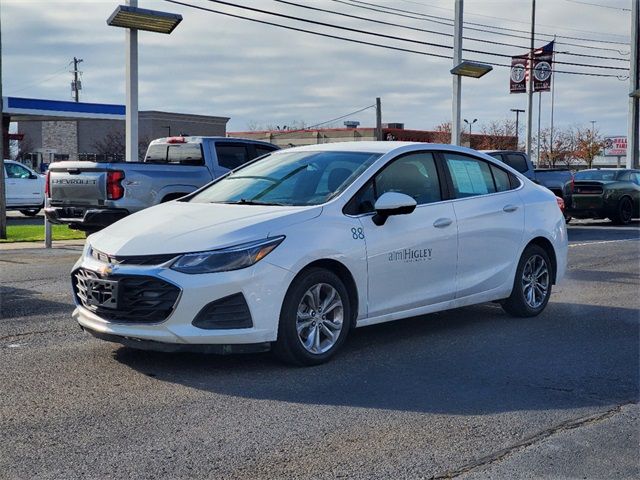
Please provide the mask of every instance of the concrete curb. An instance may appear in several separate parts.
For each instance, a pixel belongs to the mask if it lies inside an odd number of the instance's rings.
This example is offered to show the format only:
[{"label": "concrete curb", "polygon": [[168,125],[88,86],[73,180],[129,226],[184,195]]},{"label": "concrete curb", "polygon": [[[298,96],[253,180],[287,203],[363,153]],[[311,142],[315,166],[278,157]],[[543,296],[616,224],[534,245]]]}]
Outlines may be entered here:
[{"label": "concrete curb", "polygon": [[[44,246],[44,241],[39,241],[37,242],[14,242],[0,243],[0,251],[9,250],[38,249],[47,250]],[[86,240],[84,239],[80,239],[76,240],[66,240],[56,241],[52,242],[52,249],[61,248],[65,248],[72,247],[83,246]]]}]

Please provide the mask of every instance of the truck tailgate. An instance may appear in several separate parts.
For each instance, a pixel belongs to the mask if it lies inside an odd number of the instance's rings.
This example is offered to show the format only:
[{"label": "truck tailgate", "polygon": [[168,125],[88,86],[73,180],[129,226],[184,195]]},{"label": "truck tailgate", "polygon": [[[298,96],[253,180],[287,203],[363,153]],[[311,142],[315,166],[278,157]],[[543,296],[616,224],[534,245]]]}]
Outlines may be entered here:
[{"label": "truck tailgate", "polygon": [[68,162],[68,164],[54,165],[50,168],[49,187],[51,206],[67,205],[80,206],[98,206],[103,205],[106,197],[106,167],[92,162]]}]

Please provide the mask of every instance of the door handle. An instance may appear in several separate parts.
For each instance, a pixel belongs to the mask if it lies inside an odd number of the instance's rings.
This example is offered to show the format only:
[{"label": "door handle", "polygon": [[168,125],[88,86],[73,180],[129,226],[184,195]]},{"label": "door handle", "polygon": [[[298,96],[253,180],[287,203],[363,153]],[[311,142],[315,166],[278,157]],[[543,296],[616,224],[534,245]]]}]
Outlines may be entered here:
[{"label": "door handle", "polygon": [[449,218],[438,218],[432,225],[436,228],[444,228],[452,224],[453,220]]},{"label": "door handle", "polygon": [[515,212],[518,208],[518,206],[516,205],[509,204],[503,207],[503,211],[508,213]]}]

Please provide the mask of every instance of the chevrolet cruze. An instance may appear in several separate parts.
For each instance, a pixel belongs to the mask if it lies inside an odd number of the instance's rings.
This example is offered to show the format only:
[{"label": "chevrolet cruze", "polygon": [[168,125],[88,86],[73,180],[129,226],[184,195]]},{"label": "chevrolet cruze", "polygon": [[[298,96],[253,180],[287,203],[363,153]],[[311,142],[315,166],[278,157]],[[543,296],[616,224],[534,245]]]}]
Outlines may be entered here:
[{"label": "chevrolet cruze", "polygon": [[138,212],[89,237],[83,253],[71,272],[76,308],[73,315],[82,328],[96,337],[138,348],[171,351],[191,350],[220,353],[272,350],[284,361],[309,366],[327,361],[341,348],[353,328],[485,302],[498,301],[508,314],[524,317],[539,315],[548,303],[553,285],[564,277],[567,255],[566,225],[553,194],[491,157],[469,149],[446,145],[392,142],[352,142],[309,146],[274,152],[237,169],[187,197]]}]

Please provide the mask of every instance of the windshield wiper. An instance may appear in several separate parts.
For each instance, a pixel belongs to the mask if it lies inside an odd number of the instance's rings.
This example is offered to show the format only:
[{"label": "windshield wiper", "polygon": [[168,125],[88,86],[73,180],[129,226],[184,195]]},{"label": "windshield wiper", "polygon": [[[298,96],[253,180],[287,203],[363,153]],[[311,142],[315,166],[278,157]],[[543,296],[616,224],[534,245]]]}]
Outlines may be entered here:
[{"label": "windshield wiper", "polygon": [[251,205],[274,206],[288,206],[288,205],[284,203],[272,202],[265,202],[243,199],[245,198],[242,198],[238,201],[232,201],[220,202],[218,203],[230,204]]}]

